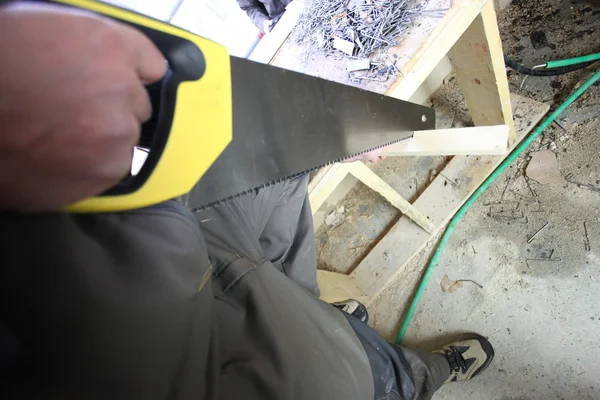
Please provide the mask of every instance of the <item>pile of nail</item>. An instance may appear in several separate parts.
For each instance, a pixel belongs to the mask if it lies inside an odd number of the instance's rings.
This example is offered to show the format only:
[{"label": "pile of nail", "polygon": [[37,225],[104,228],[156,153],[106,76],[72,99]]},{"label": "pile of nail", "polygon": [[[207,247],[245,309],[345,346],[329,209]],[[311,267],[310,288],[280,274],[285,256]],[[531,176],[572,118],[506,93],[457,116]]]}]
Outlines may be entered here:
[{"label": "pile of nail", "polygon": [[362,58],[367,58],[377,51],[384,50],[392,46],[397,46],[403,35],[410,27],[418,16],[424,12],[428,0],[307,0],[305,8],[296,30],[296,40],[300,43],[308,44],[313,48],[326,53],[340,51],[351,57]]}]

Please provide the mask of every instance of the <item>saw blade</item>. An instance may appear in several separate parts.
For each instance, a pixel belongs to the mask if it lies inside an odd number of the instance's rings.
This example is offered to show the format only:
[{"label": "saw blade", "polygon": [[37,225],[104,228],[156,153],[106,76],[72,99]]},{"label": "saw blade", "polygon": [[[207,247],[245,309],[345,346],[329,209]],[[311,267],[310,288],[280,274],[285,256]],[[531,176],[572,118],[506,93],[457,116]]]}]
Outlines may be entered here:
[{"label": "saw blade", "polygon": [[[242,59],[231,57],[233,124],[233,140],[203,176],[189,194],[188,204],[191,209],[200,209],[285,179],[291,178],[332,163],[337,162],[410,138],[415,130],[434,129],[435,117],[433,109],[341,84],[279,68]],[[207,136],[211,132],[201,132]]]}]

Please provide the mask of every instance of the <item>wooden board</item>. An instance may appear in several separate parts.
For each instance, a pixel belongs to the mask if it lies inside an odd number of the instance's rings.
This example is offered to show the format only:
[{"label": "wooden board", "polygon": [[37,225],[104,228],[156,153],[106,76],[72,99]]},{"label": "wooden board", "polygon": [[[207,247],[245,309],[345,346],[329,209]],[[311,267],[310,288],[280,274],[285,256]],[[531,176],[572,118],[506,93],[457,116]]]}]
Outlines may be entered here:
[{"label": "wooden board", "polygon": [[472,119],[475,125],[482,126],[504,124],[509,126],[509,143],[514,143],[516,139],[510,102],[510,98],[501,42],[493,2],[489,2],[483,8],[479,15],[454,45],[449,54],[450,59],[455,68],[457,80],[462,90]]},{"label": "wooden board", "polygon": [[337,187],[346,176],[350,168],[350,164],[337,163],[323,168],[311,181],[308,188],[309,199],[313,215],[317,212],[319,208]]},{"label": "wooden board", "polygon": [[[399,60],[405,61],[400,69],[401,75],[385,92],[386,95],[404,100],[408,100],[429,75],[442,58],[446,55],[479,14],[482,8],[488,0],[454,0],[452,8],[445,16],[426,36],[413,38],[404,42],[400,47],[393,49],[394,53],[399,55]],[[411,57],[400,56],[403,52]],[[492,0],[488,2],[493,5]]]},{"label": "wooden board", "polygon": [[427,130],[414,132],[413,138],[402,141],[385,148],[381,155],[386,156],[436,156],[441,155],[445,156],[452,155],[502,155],[507,153],[509,129],[507,125],[472,127],[448,129]]},{"label": "wooden board", "polygon": [[381,178],[370,169],[361,161],[350,164],[349,173],[356,177],[356,178],[386,199],[390,204],[399,210],[411,220],[427,232],[432,232],[433,225],[426,215],[423,214],[401,196]]},{"label": "wooden board", "polygon": [[476,17],[487,0],[430,0],[426,9],[444,9],[452,6],[441,19],[425,13],[416,19],[413,27],[404,34],[398,46],[388,49],[387,54],[394,60],[401,73],[396,77],[391,77],[385,82],[362,81],[357,84],[348,78],[347,62],[352,59],[341,54],[327,55],[313,50],[304,45],[294,43],[293,34],[281,47],[271,63],[276,66],[375,92],[406,100],[412,95]]},{"label": "wooden board", "polygon": [[362,297],[360,290],[355,283],[349,276],[322,270],[317,270],[317,276],[321,294],[320,299],[329,303],[353,299],[363,302],[367,299]]},{"label": "wooden board", "polygon": [[[456,1],[441,23],[436,26],[419,48],[401,69],[403,76],[385,93],[401,99],[408,99],[417,89],[445,53],[451,49],[461,86],[476,125],[508,125],[509,142],[514,144],[514,128],[507,81],[503,63],[503,56],[493,3],[489,1],[465,0]],[[340,168],[334,176],[330,177],[331,182],[341,182],[348,173]],[[310,195],[319,198],[318,189]],[[329,195],[334,190],[329,190]],[[318,203],[324,203],[325,199]]]},{"label": "wooden board", "polygon": [[[403,216],[378,243],[349,276],[359,289],[361,297],[365,298],[367,304],[373,301],[403,269],[406,265],[427,243],[435,235],[442,229],[459,208],[502,161],[504,156],[483,156],[479,157],[455,156],[413,204],[419,210],[430,218],[434,225],[433,234],[428,234],[411,222],[409,218]],[[533,129],[549,109],[548,105],[513,94],[511,98],[515,114],[524,116],[515,122],[518,140],[511,149],[529,132]],[[445,185],[446,177],[457,182],[457,186]],[[347,278],[342,279],[348,284]]]}]

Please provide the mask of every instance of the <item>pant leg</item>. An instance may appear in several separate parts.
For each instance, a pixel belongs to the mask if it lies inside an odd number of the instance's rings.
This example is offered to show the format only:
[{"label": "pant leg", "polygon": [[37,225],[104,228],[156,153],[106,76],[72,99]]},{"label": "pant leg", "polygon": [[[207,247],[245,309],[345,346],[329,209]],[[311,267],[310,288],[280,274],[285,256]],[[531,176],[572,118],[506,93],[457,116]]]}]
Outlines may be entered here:
[{"label": "pant leg", "polygon": [[216,355],[212,350],[218,339],[212,329],[214,310],[210,268],[205,244],[193,215],[171,202],[147,208],[117,213],[81,214],[55,213],[22,214],[0,213],[0,387],[0,399],[212,399],[219,370],[211,367]]},{"label": "pant leg", "polygon": [[[318,297],[319,293],[316,278],[316,255],[313,222],[308,195],[307,196],[308,174],[297,181],[289,183],[280,193],[280,197],[261,235],[260,242],[270,260],[289,277],[313,293]],[[384,364],[389,364],[394,368],[381,367],[381,362],[375,360],[379,357],[371,356],[371,368],[374,363],[378,363],[377,372],[380,378],[384,375],[393,376],[389,371],[396,369],[396,376],[401,376],[401,370],[411,368],[415,388],[414,400],[427,400],[431,398],[434,392],[438,390],[448,377],[450,373],[448,362],[441,354],[429,353],[416,349],[409,349],[391,344],[395,352],[399,353],[398,361],[391,354],[386,355]],[[364,336],[370,336],[370,334],[359,332],[354,329],[365,346]],[[380,379],[380,387],[384,387],[389,384],[385,379]],[[406,377],[402,376],[399,380],[406,382]],[[369,344],[365,349],[369,355]],[[404,388],[404,392],[408,392],[409,388]],[[379,392],[389,392],[389,390],[382,390]],[[351,324],[355,329],[355,324]]]},{"label": "pant leg", "polygon": [[444,356],[438,353],[430,353],[415,349],[409,349],[387,342],[371,328],[352,315],[346,314],[345,315],[364,348],[370,363],[374,382],[375,400],[384,399],[429,400],[433,395],[443,384],[450,374],[450,368],[448,362]]},{"label": "pant leg", "polygon": [[[214,298],[215,332],[220,341],[215,351],[218,356],[219,384],[219,398],[228,399],[237,398],[269,400],[290,399],[301,399],[361,400],[373,398],[373,383],[369,362],[359,340],[340,311],[322,301],[283,274],[271,261],[262,247],[259,238],[268,224],[278,204],[285,204],[287,182],[251,194],[239,197],[213,208],[197,212],[196,217],[204,236],[213,270],[212,283]],[[309,267],[315,269],[313,260]]]},{"label": "pant leg", "polygon": [[418,349],[411,349],[391,344],[398,353],[403,355],[405,359],[409,362],[415,387],[415,395],[414,400],[427,400],[431,399],[433,395],[444,383],[450,374],[450,367],[447,360],[442,354],[425,352]]},{"label": "pant leg", "polygon": [[[211,232],[215,224],[223,226],[223,221],[229,221],[233,215],[246,234],[258,239],[258,246],[266,258],[288,277],[317,297],[319,292],[316,276],[317,265],[316,258],[316,248],[311,210],[307,193],[309,174],[292,179],[276,183],[261,189],[257,192],[245,194],[215,207],[197,212],[196,217],[201,229]],[[240,244],[243,249],[247,248],[248,244]],[[232,237],[232,244],[236,241]],[[181,200],[186,204],[186,199]]]},{"label": "pant leg", "polygon": [[[254,232],[266,257],[283,273],[316,297],[320,295],[316,274],[317,266],[315,241],[312,215],[307,190],[309,175],[307,174],[296,178],[277,183],[261,189],[258,193],[246,194],[232,200],[244,214],[248,221],[249,228]],[[200,225],[213,222],[207,217],[201,217],[197,219]],[[186,206],[188,199],[185,195],[181,200]],[[205,215],[205,211],[200,211],[198,215]]]},{"label": "pant leg", "polygon": [[[256,194],[244,195],[213,209],[206,210],[197,214],[197,219],[206,238],[212,262],[218,275],[229,275],[228,282],[215,289],[215,293],[222,293],[224,288],[229,288],[232,281],[236,281],[249,271],[244,268],[235,267],[239,270],[235,273],[223,274],[223,266],[245,255],[251,258],[254,266],[264,265],[261,256],[290,278],[313,294],[319,294],[316,280],[316,259],[312,219],[306,191],[308,176],[292,181],[284,182],[264,188]],[[371,370],[375,399],[429,399],[449,375],[449,367],[443,356],[408,350],[388,343],[368,326],[357,320],[346,316],[359,346],[363,348]],[[272,297],[270,302],[289,304],[289,318],[286,324],[305,318],[302,312],[312,301],[300,296],[291,303]],[[328,348],[334,343],[328,344],[325,337],[312,338],[309,334],[297,336],[298,340],[312,342],[311,352],[321,346]],[[332,329],[340,320],[333,319],[320,321]],[[268,336],[263,330],[271,326],[267,319],[262,319],[263,328],[257,327],[261,334]],[[311,312],[316,318],[320,311],[311,307]],[[324,307],[334,314],[341,312],[331,307]],[[346,358],[345,354],[337,354],[342,359]],[[246,310],[252,314],[258,314],[252,310]],[[331,371],[334,377],[339,372]],[[239,338],[236,342],[241,343],[243,339]],[[245,232],[241,236],[235,232]],[[270,343],[276,348],[278,343]],[[306,321],[303,325],[312,325]],[[275,318],[275,311],[270,317]]]},{"label": "pant leg", "polygon": [[259,238],[260,243],[266,255],[273,264],[291,279],[303,287],[315,296],[319,297],[319,289],[316,275],[317,267],[316,248],[312,215],[307,190],[309,176],[307,174],[298,178],[286,182],[275,192],[278,196],[277,202],[271,211]]}]

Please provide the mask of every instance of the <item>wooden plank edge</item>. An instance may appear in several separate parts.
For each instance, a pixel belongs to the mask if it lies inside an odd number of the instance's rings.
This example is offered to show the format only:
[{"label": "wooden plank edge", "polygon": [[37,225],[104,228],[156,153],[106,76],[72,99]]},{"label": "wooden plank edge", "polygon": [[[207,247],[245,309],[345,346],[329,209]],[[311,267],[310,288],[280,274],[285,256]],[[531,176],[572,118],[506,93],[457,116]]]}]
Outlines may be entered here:
[{"label": "wooden plank edge", "polygon": [[381,154],[383,156],[439,156],[462,155],[500,155],[507,154],[508,148],[509,127],[505,125],[497,125],[481,127],[483,126],[448,129],[427,130],[414,132],[414,137],[392,145],[385,148]]},{"label": "wooden plank edge", "polygon": [[509,127],[509,144],[512,145],[516,142],[516,131],[513,122],[512,108],[508,86],[508,81],[504,59],[503,47],[499,30],[495,8],[493,1],[489,1],[482,9],[481,16],[484,23],[484,28],[486,37],[490,45],[489,49],[492,62],[492,69],[495,71],[496,83],[498,87],[503,89],[509,96],[501,96],[501,106],[505,121]]},{"label": "wooden plank edge", "polygon": [[349,172],[367,186],[378,193],[387,200],[390,204],[398,209],[411,220],[427,232],[430,233],[434,228],[431,221],[415,207],[406,200],[381,178],[370,169],[360,160],[351,164]]},{"label": "wooden plank edge", "polygon": [[[330,166],[323,175],[317,174],[309,184],[309,191],[308,191],[310,206],[311,204],[312,216],[316,213],[321,206],[347,175],[351,164],[337,163]],[[320,178],[317,180],[314,178]]]},{"label": "wooden plank edge", "polygon": [[509,142],[513,143],[515,138],[509,88],[507,80],[501,41],[496,19],[493,2],[488,2],[479,15],[454,45],[448,54],[456,72],[456,77],[468,107],[469,113],[475,125],[489,125],[504,124],[510,126],[509,137]]},{"label": "wooden plank edge", "polygon": [[362,302],[366,299],[352,279],[347,275],[324,270],[317,270],[317,279],[321,293],[320,299],[326,302],[330,303],[352,299]]},{"label": "wooden plank edge", "polygon": [[335,164],[330,164],[319,169],[316,173],[311,179],[308,185],[308,190],[307,188],[309,195],[313,191],[319,182],[325,177],[327,173]]},{"label": "wooden plank edge", "polygon": [[483,5],[489,0],[454,0],[453,8],[444,16],[442,21],[428,37],[415,54],[401,69],[401,73],[397,80],[386,90],[385,95],[407,101],[416,91],[464,32],[479,14]]}]

